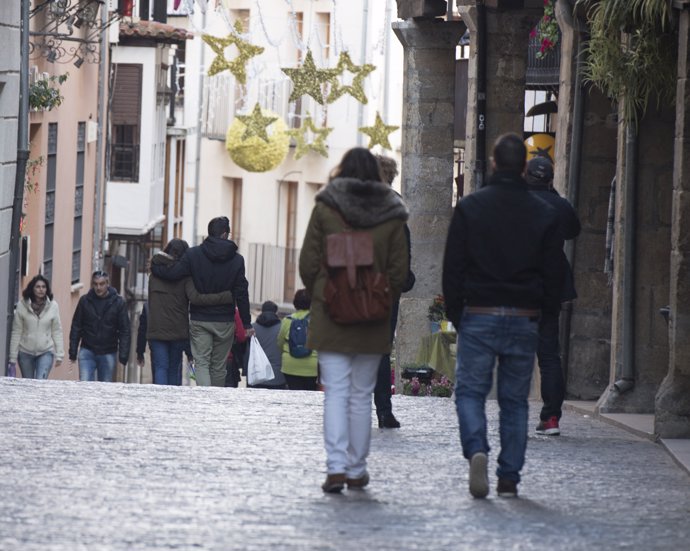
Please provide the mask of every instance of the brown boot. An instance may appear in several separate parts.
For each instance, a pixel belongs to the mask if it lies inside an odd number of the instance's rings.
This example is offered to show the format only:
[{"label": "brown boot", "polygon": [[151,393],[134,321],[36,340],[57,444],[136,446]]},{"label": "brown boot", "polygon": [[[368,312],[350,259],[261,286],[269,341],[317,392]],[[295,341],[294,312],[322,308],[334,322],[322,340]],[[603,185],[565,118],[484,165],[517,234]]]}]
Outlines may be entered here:
[{"label": "brown boot", "polygon": [[368,484],[370,479],[368,473],[365,472],[361,477],[355,478],[347,478],[346,481],[348,489],[364,489]]},{"label": "brown boot", "polygon": [[322,485],[323,491],[327,493],[338,493],[342,491],[344,487],[346,480],[346,475],[343,473],[338,473],[334,474],[328,474],[325,481]]}]

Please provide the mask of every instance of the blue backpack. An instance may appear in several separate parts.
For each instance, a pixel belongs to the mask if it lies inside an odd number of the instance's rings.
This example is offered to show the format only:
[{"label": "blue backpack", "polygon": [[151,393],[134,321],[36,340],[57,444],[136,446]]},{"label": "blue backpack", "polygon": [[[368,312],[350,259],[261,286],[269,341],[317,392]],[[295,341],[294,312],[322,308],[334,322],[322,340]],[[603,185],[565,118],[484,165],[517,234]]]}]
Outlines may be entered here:
[{"label": "blue backpack", "polygon": [[308,333],[309,315],[308,315],[301,319],[298,319],[288,316],[291,321],[288,338],[289,353],[292,357],[299,358],[304,358],[311,355],[312,350],[306,347],[307,337]]}]

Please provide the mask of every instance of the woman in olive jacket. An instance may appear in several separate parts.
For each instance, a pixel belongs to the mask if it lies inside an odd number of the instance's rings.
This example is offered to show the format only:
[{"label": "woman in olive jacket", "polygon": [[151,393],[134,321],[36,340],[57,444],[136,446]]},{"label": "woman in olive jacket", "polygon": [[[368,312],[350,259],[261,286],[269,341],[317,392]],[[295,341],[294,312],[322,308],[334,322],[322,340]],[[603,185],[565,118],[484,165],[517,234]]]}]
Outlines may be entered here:
[{"label": "woman in olive jacket", "polygon": [[388,184],[383,184],[377,160],[366,148],[355,148],[348,151],[331,175],[328,185],[317,195],[301,251],[299,265],[300,275],[312,298],[308,340],[307,345],[318,352],[321,382],[325,388],[324,411],[324,440],[327,457],[327,477],[321,488],[326,492],[340,492],[346,483],[349,488],[363,488],[369,481],[366,465],[371,433],[371,395],[376,382],[378,365],[382,355],[391,352],[390,319],[354,325],[337,324],[329,316],[324,303],[324,288],[326,284],[325,253],[326,236],[346,230],[345,223],[353,229],[371,231],[374,244],[374,271],[388,275],[392,302],[397,300],[408,273],[408,251],[404,228],[409,213],[402,200]]},{"label": "woman in olive jacket", "polygon": [[54,363],[59,366],[63,360],[64,352],[63,336],[58,305],[53,299],[49,281],[44,276],[39,274],[32,279],[22,293],[22,299],[16,306],[13,320],[10,344],[9,362],[12,367],[18,360],[23,378],[47,379]]},{"label": "woman in olive jacket", "polygon": [[[226,304],[229,310],[233,308],[233,296],[230,291],[214,294],[199,294],[190,276],[176,281],[168,281],[151,274],[149,280],[149,289],[146,337],[150,345],[154,384],[171,385],[181,385],[182,373],[182,353],[189,350],[189,304],[209,305]],[[152,264],[170,265],[180,259],[189,246],[186,241],[175,238],[168,243],[163,251],[156,254],[152,259]]]}]

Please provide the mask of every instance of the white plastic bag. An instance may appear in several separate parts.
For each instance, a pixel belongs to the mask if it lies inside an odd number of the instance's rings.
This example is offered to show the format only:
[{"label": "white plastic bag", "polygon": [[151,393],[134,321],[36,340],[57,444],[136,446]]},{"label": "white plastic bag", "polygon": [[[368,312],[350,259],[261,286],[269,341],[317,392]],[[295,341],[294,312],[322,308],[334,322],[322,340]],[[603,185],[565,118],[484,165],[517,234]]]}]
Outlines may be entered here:
[{"label": "white plastic bag", "polygon": [[273,380],[275,376],[270,362],[262,348],[256,336],[252,335],[250,342],[250,351],[247,371],[248,375],[248,384],[251,386],[264,383]]}]

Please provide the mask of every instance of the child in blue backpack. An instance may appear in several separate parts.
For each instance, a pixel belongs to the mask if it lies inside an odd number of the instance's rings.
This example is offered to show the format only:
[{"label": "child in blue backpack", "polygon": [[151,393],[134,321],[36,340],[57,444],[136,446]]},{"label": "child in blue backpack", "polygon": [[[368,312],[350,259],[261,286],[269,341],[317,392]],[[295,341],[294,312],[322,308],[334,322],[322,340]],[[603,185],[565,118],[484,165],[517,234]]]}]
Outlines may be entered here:
[{"label": "child in blue backpack", "polygon": [[289,390],[318,390],[317,383],[318,368],[317,357],[317,352],[306,347],[311,299],[306,289],[298,289],[295,294],[293,302],[296,311],[282,320],[277,339],[278,346],[282,351],[282,365],[281,370],[285,377]]}]

